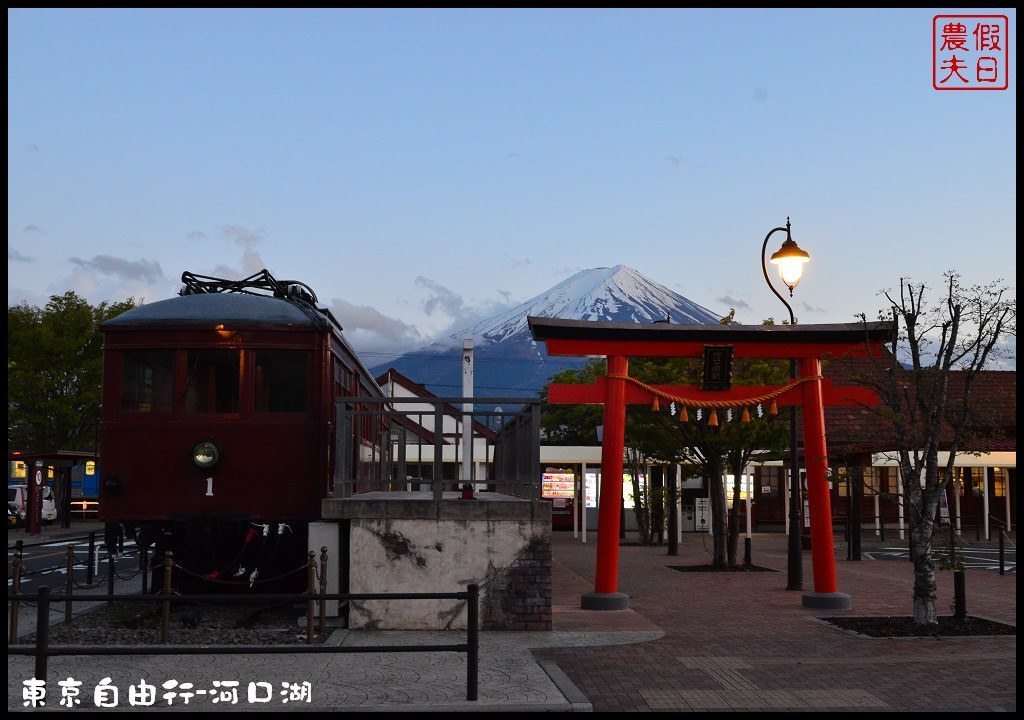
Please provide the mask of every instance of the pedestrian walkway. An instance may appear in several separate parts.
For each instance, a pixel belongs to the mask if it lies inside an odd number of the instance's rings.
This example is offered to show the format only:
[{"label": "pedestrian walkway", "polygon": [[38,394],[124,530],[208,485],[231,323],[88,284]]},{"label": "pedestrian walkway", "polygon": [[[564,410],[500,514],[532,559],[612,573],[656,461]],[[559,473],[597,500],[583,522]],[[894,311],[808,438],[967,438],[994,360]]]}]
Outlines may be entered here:
[{"label": "pedestrian walkway", "polygon": [[[800,593],[786,590],[786,538],[780,534],[762,534],[753,537],[753,563],[781,572],[723,573],[678,572],[670,566],[710,563],[710,540],[698,535],[685,535],[678,557],[668,558],[664,549],[630,546],[620,548],[620,591],[629,595],[632,610],[665,630],[665,636],[647,643],[611,648],[566,648],[538,651],[539,656],[554,659],[597,710],[806,710],[953,711],[1015,710],[1016,703],[1016,636],[992,637],[873,639],[846,633],[815,619],[828,615],[911,615],[913,579],[910,563],[846,560],[846,546],[836,544],[838,590],[853,596],[853,609],[846,611],[812,611],[801,608]],[[970,569],[966,574],[967,608],[970,615],[1016,623],[1016,578]],[[593,548],[556,535],[555,557],[577,576],[593,577]],[[950,615],[953,598],[952,573],[938,571],[938,613]],[[809,551],[804,553],[804,588],[813,589]]]},{"label": "pedestrian walkway", "polygon": [[[601,612],[579,610],[579,593],[592,589],[596,535],[584,544],[565,531],[553,534],[554,630],[549,633],[481,632],[479,702],[465,701],[465,655],[441,652],[298,655],[83,657],[51,658],[49,669],[47,707],[59,707],[61,680],[80,681],[82,707],[94,708],[94,691],[106,677],[118,691],[118,708],[130,710],[129,688],[153,687],[161,709],[211,710],[238,698],[234,709],[401,710],[583,711],[590,710],[781,710],[958,711],[1015,710],[1016,637],[869,640],[816,621],[826,613],[802,609],[799,592],[786,591],[786,537],[778,533],[753,536],[753,563],[781,572],[725,573],[679,572],[671,567],[709,563],[709,537],[686,534],[676,557],[668,557],[665,547],[622,546],[619,590],[631,596],[629,610]],[[910,615],[912,593],[910,563],[845,560],[845,547],[836,552],[839,590],[853,596],[853,610],[835,614]],[[1015,623],[1016,612],[1015,578],[979,571],[967,571],[967,606],[970,614]],[[461,643],[464,633],[337,631],[331,642],[346,645]],[[32,674],[31,658],[8,658],[8,710],[23,710],[23,681]],[[953,593],[950,573],[939,573],[938,609],[948,613]],[[812,587],[810,553],[804,553],[805,586]],[[194,694],[184,706],[182,683],[191,683]]]}]

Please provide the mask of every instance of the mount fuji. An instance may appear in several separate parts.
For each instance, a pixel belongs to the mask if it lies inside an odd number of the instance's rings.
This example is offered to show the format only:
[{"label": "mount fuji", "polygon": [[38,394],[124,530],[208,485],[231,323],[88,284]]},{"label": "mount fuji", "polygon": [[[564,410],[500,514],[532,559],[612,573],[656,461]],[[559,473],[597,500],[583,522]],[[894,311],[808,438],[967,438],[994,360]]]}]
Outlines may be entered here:
[{"label": "mount fuji", "polygon": [[476,397],[531,397],[537,395],[555,372],[584,365],[585,358],[549,357],[543,344],[538,345],[532,338],[527,323],[528,316],[569,319],[643,323],[668,320],[680,324],[718,324],[720,316],[626,266],[619,266],[581,271],[537,296],[505,312],[453,334],[445,341],[437,342],[370,369],[375,376],[392,368],[440,396],[462,396],[461,364],[463,339],[473,339],[475,393]]}]

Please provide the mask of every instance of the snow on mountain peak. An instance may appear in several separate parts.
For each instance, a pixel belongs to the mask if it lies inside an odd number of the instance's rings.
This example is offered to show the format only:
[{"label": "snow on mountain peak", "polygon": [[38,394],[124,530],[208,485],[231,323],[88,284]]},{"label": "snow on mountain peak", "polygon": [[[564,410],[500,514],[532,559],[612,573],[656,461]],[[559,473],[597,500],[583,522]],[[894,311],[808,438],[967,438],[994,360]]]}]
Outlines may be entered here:
[{"label": "snow on mountain peak", "polygon": [[465,338],[472,338],[478,342],[493,343],[501,342],[521,333],[528,333],[527,316],[534,316],[570,319],[649,323],[669,317],[672,322],[682,324],[711,324],[719,322],[719,316],[627,266],[617,265],[610,268],[597,268],[581,271],[542,293],[500,315],[483,321],[450,336],[452,341],[459,343]]}]

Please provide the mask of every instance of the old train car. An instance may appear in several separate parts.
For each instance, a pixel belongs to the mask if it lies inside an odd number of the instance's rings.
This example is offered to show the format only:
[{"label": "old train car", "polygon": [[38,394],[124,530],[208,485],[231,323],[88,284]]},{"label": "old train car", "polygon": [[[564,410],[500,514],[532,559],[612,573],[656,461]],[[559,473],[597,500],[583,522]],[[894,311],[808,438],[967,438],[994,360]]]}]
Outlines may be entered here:
[{"label": "old train car", "polygon": [[[302,283],[278,282],[266,270],[242,281],[230,281],[184,273],[181,296],[135,308],[103,324],[104,374],[101,432],[101,517],[135,532],[141,545],[154,545],[158,556],[171,549],[183,575],[214,582],[256,585],[258,579],[285,576],[304,562],[308,522],[319,520],[321,500],[333,494],[335,478],[356,477],[352,466],[364,438],[338,442],[335,425],[335,398],[342,395],[383,396],[380,389],[354,353],[330,312],[317,308],[315,295]],[[350,448],[345,457],[335,457],[334,447]]]}]

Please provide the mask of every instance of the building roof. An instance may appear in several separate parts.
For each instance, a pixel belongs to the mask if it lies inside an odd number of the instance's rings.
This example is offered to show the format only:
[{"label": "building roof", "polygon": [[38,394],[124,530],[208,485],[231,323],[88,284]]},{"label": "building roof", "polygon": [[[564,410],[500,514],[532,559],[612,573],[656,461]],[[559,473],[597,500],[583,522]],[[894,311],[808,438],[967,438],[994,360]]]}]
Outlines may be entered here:
[{"label": "building roof", "polygon": [[[424,385],[417,383],[394,368],[390,368],[376,378],[376,382],[383,388],[392,383],[401,386],[412,394],[413,398],[392,397],[396,402],[400,402],[404,399],[413,403],[415,397],[427,399],[435,399],[439,397],[428,390]],[[493,430],[473,419],[472,424],[474,434],[481,437],[486,436],[493,440],[495,435]],[[454,418],[461,423],[462,411],[446,401],[443,405],[444,414]],[[427,428],[422,428],[425,438],[428,434],[432,440],[433,436]]]},{"label": "building roof", "polygon": [[[982,371],[975,374],[969,397],[970,420],[967,431],[957,447],[959,452],[1016,452],[1016,371]],[[886,420],[880,408],[831,406],[825,409],[829,454],[891,451],[898,445],[891,422]],[[843,359],[824,365],[823,374],[837,383],[871,385],[877,378],[891,370],[905,377],[904,386],[909,394],[915,387],[912,373],[893,361],[889,354],[887,360],[875,361],[865,358]],[[951,371],[947,388],[948,407],[954,408],[963,393],[967,374],[960,371]],[[949,449],[954,439],[953,427],[945,422],[940,435],[940,451]]]},{"label": "building roof", "polygon": [[206,293],[176,297],[143,305],[125,312],[103,323],[104,328],[159,324],[213,325],[223,323],[252,325],[265,324],[305,327],[328,325],[329,319],[307,306],[281,298],[243,293]]}]

